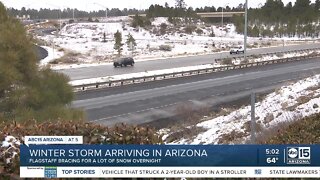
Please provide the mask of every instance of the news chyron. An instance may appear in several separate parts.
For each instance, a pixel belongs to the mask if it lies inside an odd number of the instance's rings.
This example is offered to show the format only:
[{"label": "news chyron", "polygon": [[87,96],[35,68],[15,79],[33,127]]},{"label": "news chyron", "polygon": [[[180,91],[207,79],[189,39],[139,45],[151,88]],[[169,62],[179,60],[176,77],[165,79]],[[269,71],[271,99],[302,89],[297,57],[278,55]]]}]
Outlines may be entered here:
[{"label": "news chyron", "polygon": [[20,177],[23,178],[183,178],[292,178],[296,177],[301,178],[320,178],[320,145],[100,145],[93,145],[83,144],[83,136],[25,136],[25,144],[20,146]]}]

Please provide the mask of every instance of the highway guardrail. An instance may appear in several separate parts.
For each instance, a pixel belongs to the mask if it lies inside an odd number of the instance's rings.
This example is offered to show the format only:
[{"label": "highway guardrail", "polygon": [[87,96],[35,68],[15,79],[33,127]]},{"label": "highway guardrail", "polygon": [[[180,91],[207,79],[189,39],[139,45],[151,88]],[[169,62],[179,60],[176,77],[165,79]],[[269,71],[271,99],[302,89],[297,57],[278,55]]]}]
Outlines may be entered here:
[{"label": "highway guardrail", "polygon": [[[89,83],[78,85],[73,85],[74,91],[82,91],[110,87],[116,87],[125,85],[141,83],[160,80],[171,79],[175,78],[191,76],[203,74],[219,72],[230,70],[242,69],[247,68],[272,64],[283,63],[295,61],[306,60],[314,58],[320,57],[320,54],[316,53],[312,53],[305,56],[300,56],[287,58],[283,58],[272,60],[250,63],[235,65],[229,65],[231,66],[225,65],[226,66],[207,68],[203,68],[195,70],[184,71],[178,72],[168,73],[157,75],[146,75],[148,76],[130,78],[117,80],[108,80],[101,82]],[[320,48],[316,48],[314,49],[307,49],[291,51],[281,52],[268,53],[256,55],[251,55],[247,56],[248,58],[252,57],[268,55],[272,55],[280,53],[308,52],[318,50],[320,50]],[[222,61],[227,57],[222,59],[216,59],[216,61]],[[239,57],[232,57],[235,59],[240,58]]]}]

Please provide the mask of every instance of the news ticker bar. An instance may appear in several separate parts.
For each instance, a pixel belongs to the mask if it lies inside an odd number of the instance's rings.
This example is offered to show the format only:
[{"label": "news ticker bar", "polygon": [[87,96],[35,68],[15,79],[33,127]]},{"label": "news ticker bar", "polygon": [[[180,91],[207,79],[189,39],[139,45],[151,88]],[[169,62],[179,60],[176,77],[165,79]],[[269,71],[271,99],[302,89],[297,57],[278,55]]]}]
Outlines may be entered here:
[{"label": "news ticker bar", "polygon": [[105,178],[109,177],[118,178],[131,178],[135,177],[144,178],[209,178],[215,177],[227,178],[252,178],[250,177],[259,178],[294,178],[320,178],[320,167],[20,167],[20,177],[23,178]]}]

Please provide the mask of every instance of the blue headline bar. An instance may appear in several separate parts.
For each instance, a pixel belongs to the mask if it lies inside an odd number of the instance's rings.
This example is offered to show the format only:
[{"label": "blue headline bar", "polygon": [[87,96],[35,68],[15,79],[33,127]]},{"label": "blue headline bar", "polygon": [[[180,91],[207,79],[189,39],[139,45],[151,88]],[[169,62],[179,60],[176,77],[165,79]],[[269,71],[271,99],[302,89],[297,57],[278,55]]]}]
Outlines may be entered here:
[{"label": "blue headline bar", "polygon": [[22,144],[20,148],[21,152],[20,159],[21,166],[193,166],[191,167],[200,166],[320,166],[320,145],[30,145],[29,147]]}]

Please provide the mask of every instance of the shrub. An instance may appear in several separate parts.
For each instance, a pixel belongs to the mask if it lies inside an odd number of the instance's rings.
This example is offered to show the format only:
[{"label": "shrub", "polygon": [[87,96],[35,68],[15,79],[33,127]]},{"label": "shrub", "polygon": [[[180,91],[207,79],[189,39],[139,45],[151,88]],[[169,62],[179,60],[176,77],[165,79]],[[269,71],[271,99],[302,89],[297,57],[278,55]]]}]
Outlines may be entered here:
[{"label": "shrub", "polygon": [[230,58],[224,58],[221,63],[224,65],[232,65],[233,63],[232,64],[232,59]]},{"label": "shrub", "polygon": [[240,64],[248,64],[249,62],[249,60],[247,58],[246,60],[242,60]]},{"label": "shrub", "polygon": [[169,45],[160,45],[159,48],[159,50],[164,51],[172,51],[172,47]]},{"label": "shrub", "polygon": [[203,30],[199,28],[196,30],[196,32],[198,35],[202,35],[203,34]]},{"label": "shrub", "polygon": [[276,53],[276,56],[280,58],[284,57],[284,53]]},{"label": "shrub", "polygon": [[69,24],[71,24],[75,22],[73,19],[71,19],[67,22],[69,22]]},{"label": "shrub", "polygon": [[84,144],[162,144],[162,137],[156,134],[155,130],[147,127],[130,126],[123,124],[117,125],[111,128],[87,122],[63,121],[59,120],[55,122],[47,122],[39,123],[33,120],[34,121],[26,121],[22,123],[13,122],[9,123],[0,123],[0,129],[3,129],[0,133],[0,142],[4,141],[9,134],[12,140],[8,140],[13,145],[10,147],[2,146],[2,142],[0,145],[0,178],[10,178],[10,174],[17,176],[19,175],[19,163],[20,165],[19,156],[20,152],[19,147],[19,142],[24,143],[24,136],[30,135],[65,136],[82,135],[83,137]]},{"label": "shrub", "polygon": [[166,32],[167,28],[167,24],[166,23],[162,23],[160,26],[160,31],[161,35],[164,35]]},{"label": "shrub", "polygon": [[188,25],[190,26],[185,27],[184,31],[186,32],[184,33],[191,34],[195,31],[196,27],[197,26]]},{"label": "shrub", "polygon": [[64,54],[65,55],[57,59],[55,59],[55,60],[48,63],[52,64],[57,64],[61,63],[70,64],[74,64],[78,62],[78,56],[82,55],[81,54],[77,52],[72,51],[68,51]]}]

